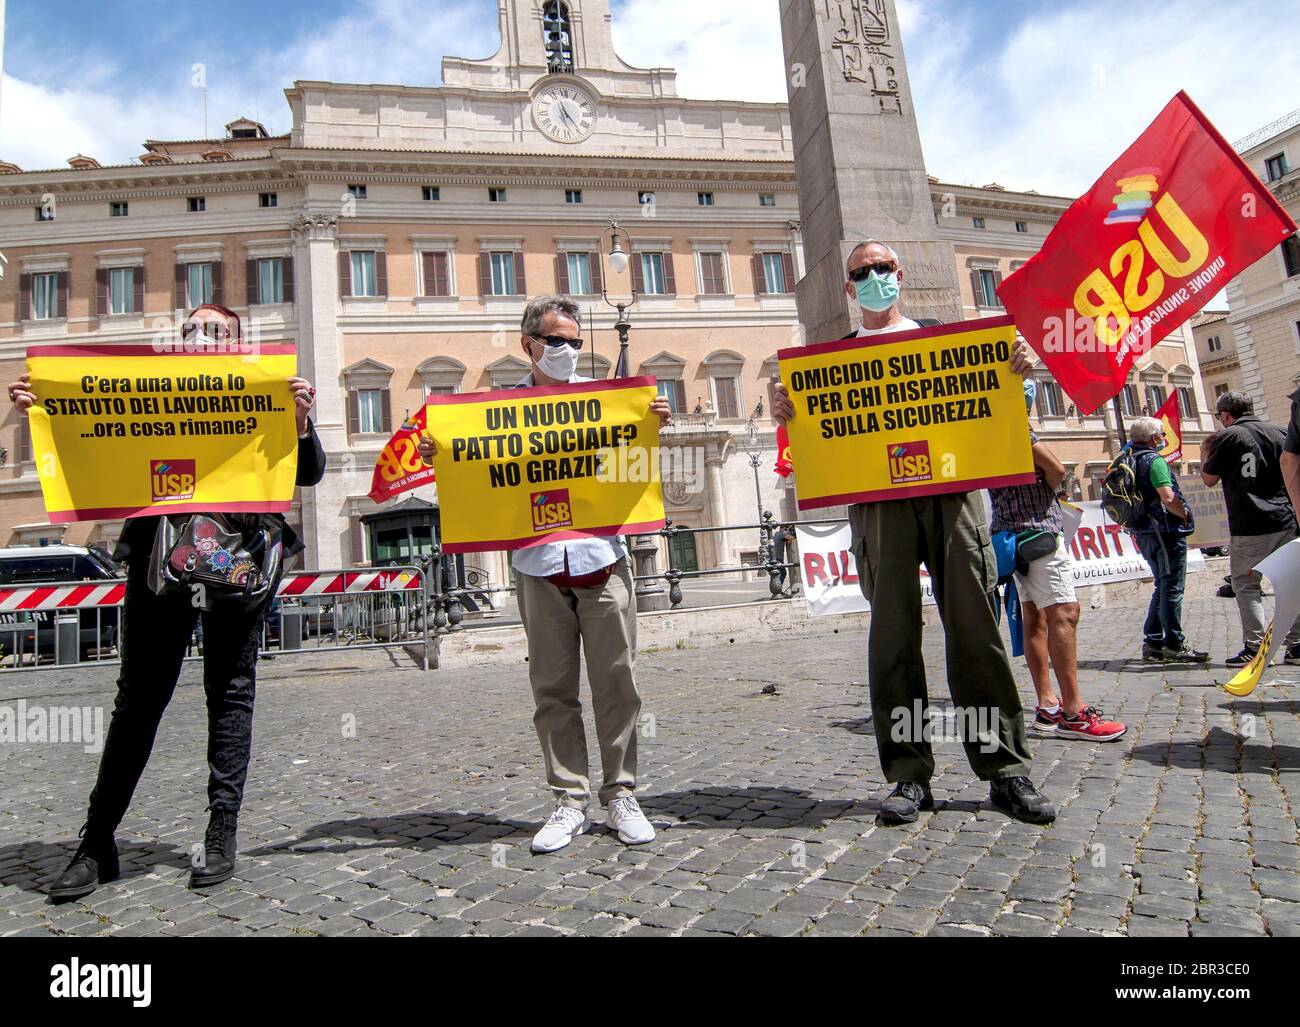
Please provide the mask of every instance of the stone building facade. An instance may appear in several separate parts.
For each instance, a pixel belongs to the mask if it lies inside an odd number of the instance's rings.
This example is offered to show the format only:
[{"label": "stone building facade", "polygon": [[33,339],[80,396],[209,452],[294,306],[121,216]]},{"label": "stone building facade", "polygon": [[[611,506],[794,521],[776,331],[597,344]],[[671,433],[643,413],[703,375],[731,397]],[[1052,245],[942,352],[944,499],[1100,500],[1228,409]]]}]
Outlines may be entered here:
[{"label": "stone building facade", "polygon": [[[665,441],[684,456],[665,486],[670,517],[686,527],[752,523],[758,518],[753,451],[763,506],[784,520],[795,517],[793,490],[777,476],[769,391],[778,350],[801,342],[794,289],[805,268],[787,105],[680,98],[672,69],[632,69],[614,54],[607,0],[502,0],[500,52],[484,60],[445,59],[439,88],[298,81],[286,91],[292,130],[278,137],[246,118],[232,122],[221,140],[149,141],[138,161],[111,168],[80,155],[66,169],[32,172],[0,164],[0,235],[11,271],[0,283],[0,377],[11,381],[31,343],[146,343],[202,298],[234,307],[257,340],[297,342],[302,372],[319,386],[317,422],[331,462],[326,480],[295,503],[310,566],[338,567],[371,561],[360,519],[376,508],[367,496],[373,465],[392,428],[431,394],[513,385],[527,371],[517,330],[526,295],[559,290],[576,294],[585,309],[583,374],[608,377],[618,356],[612,302],[632,296],[631,371],[656,375],[679,414]],[[950,243],[967,317],[999,315],[996,285],[1038,250],[1070,199],[930,180],[940,237]],[[0,545],[37,539],[112,542],[121,523],[47,525],[24,418],[0,410]],[[1190,330],[1158,346],[1125,394],[1126,411],[1138,413],[1174,388],[1185,390],[1189,461],[1210,425]],[[1035,421],[1090,494],[1117,440],[1110,414],[1082,419],[1046,376]],[[757,558],[757,533],[736,531],[681,541],[678,566],[729,566]],[[615,230],[632,263],[627,273],[615,275],[607,262]],[[503,553],[480,560],[493,581],[509,574]],[[418,494],[436,503],[436,487]]]}]

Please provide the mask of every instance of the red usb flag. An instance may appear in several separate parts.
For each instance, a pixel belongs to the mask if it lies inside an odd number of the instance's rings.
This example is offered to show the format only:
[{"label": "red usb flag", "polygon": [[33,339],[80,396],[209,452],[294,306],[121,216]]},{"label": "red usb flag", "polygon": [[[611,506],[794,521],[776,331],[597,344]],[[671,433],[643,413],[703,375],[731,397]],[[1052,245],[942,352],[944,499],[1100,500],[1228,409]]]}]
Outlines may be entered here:
[{"label": "red usb flag", "polygon": [[1093,189],[1070,207],[1036,255],[997,290],[1020,330],[1082,413],[1091,414],[1123,388],[1136,359],[1190,319],[1231,280],[1297,231],[1296,222],[1184,92],[1180,92],[1132,147],[1102,177]]},{"label": "red usb flag", "polygon": [[1181,460],[1183,439],[1182,417],[1178,394],[1175,390],[1154,417],[1162,422],[1165,434],[1166,444],[1160,454],[1170,465]]},{"label": "red usb flag", "polygon": [[788,430],[784,424],[778,424],[776,437],[777,453],[777,459],[775,467],[775,473],[782,478],[788,478],[794,473],[794,466],[791,456]]},{"label": "red usb flag", "polygon": [[420,435],[427,431],[426,408],[422,407],[413,417],[409,416],[394,434],[379,456],[372,478],[371,499],[379,504],[435,480],[434,468],[425,465],[418,451]]}]

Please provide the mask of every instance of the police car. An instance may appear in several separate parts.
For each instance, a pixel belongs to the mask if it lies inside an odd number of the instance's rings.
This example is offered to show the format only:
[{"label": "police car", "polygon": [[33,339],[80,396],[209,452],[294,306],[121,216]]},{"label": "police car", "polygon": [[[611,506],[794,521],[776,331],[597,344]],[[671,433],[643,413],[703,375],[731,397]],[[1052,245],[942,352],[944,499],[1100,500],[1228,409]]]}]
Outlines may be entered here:
[{"label": "police car", "polygon": [[[121,579],[122,571],[103,549],[66,545],[12,546],[0,549],[0,587]],[[0,647],[5,658],[17,655],[30,657],[34,650],[41,659],[54,659],[56,651],[54,611],[26,612],[0,611]],[[78,653],[82,660],[89,658],[98,650],[112,649],[116,644],[120,611],[114,607],[79,609]]]}]

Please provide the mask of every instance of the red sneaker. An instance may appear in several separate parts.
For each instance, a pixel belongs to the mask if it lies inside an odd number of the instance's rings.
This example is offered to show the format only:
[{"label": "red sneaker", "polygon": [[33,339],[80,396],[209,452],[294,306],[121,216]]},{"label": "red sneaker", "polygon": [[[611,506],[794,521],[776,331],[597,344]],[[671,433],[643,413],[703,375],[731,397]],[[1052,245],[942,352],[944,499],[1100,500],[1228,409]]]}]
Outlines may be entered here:
[{"label": "red sneaker", "polygon": [[1106,720],[1101,712],[1097,708],[1091,706],[1083,708],[1074,718],[1065,714],[1056,731],[1057,736],[1104,742],[1116,741],[1126,733],[1127,727],[1123,723]]}]

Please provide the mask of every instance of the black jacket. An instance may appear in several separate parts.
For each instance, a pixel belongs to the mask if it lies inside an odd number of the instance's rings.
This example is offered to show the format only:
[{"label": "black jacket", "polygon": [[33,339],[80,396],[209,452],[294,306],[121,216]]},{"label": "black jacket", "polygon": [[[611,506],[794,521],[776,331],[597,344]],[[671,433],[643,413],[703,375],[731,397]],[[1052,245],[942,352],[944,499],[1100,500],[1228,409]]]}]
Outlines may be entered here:
[{"label": "black jacket", "polygon": [[[159,520],[158,515],[128,519],[113,554],[113,560],[124,561],[138,555],[147,560],[150,556]],[[326,456],[313,423],[306,437],[299,440],[296,485],[300,487],[313,487],[323,479],[326,466]],[[303,551],[305,545],[281,515],[276,514],[283,527],[283,551],[286,558]]]}]

